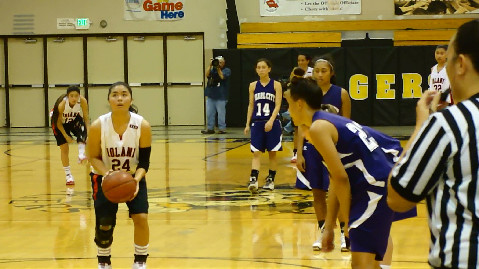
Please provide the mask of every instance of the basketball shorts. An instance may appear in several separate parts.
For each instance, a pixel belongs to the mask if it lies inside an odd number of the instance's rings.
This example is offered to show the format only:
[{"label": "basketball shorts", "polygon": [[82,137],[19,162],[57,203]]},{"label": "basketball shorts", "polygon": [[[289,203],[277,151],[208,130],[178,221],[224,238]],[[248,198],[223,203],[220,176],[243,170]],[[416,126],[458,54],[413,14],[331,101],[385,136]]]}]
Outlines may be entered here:
[{"label": "basketball shorts", "polygon": [[[110,217],[114,219],[114,226],[116,223],[116,214],[118,210],[118,204],[110,202],[104,195],[102,189],[101,185],[103,176],[94,173],[90,173],[92,188],[93,192],[92,197],[94,201],[94,205],[97,224],[98,226],[100,218]],[[148,213],[148,209],[149,207],[147,189],[146,179],[144,178],[139,181],[139,191],[136,197],[132,201],[126,202],[130,214]]]},{"label": "basketball shorts", "polygon": [[272,128],[269,132],[265,132],[264,129],[266,121],[256,121],[252,123],[250,128],[251,132],[251,151],[254,152],[258,151],[265,152],[265,150],[270,151],[282,151],[282,129],[280,121],[276,119],[273,124]]},{"label": "basketball shorts", "polygon": [[[82,117],[78,115],[72,122],[67,123],[63,124],[63,127],[67,135],[71,136],[75,136],[77,140],[77,143],[84,143],[86,142],[87,134],[87,129]],[[65,144],[67,142],[65,138],[61,132],[56,125],[52,125],[53,132],[58,146]]]},{"label": "basketball shorts", "polygon": [[[303,151],[302,153],[305,160],[305,164],[306,168],[304,173],[299,171],[298,170],[296,182],[296,187],[300,189],[308,189],[312,188],[316,189],[320,189],[324,191],[328,191],[329,187],[329,174],[326,167],[324,166],[322,157],[312,144],[308,142],[304,142]],[[301,187],[306,186],[310,188]]]},{"label": "basketball shorts", "polygon": [[349,222],[350,228],[349,233],[351,245],[351,251],[356,252],[363,252],[375,254],[375,258],[378,262],[382,260],[386,251],[391,225],[393,219],[394,213],[388,206],[386,200],[386,195],[381,196],[375,193],[368,191],[364,191],[364,193],[360,195],[356,195],[351,201],[350,219]]}]

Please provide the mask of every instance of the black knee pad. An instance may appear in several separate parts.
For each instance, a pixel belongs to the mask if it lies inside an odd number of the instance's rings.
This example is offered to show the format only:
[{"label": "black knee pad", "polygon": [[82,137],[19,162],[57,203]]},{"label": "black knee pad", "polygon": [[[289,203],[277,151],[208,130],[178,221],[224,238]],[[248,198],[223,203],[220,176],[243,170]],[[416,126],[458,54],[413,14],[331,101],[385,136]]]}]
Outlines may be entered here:
[{"label": "black knee pad", "polygon": [[[100,225],[97,225],[96,228],[95,240],[94,240],[98,247],[105,248],[107,248],[111,246],[113,239],[114,223],[114,219],[112,218],[101,218],[100,221]],[[105,230],[100,228],[102,227],[100,226],[109,226],[109,229]]]}]

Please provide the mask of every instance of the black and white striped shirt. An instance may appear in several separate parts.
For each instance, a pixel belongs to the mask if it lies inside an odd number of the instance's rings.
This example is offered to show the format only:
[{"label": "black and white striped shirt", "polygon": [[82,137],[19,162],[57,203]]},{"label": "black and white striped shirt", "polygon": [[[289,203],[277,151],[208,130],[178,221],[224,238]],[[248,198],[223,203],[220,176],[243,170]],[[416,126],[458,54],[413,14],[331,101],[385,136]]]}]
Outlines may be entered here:
[{"label": "black and white striped shirt", "polygon": [[432,114],[422,128],[404,157],[392,171],[391,186],[404,198],[412,202],[419,202],[426,197],[429,217],[429,226],[431,234],[429,262],[432,267],[461,268],[479,268],[478,258],[479,230],[479,192],[478,188],[479,166],[479,93],[469,99],[436,113]]}]

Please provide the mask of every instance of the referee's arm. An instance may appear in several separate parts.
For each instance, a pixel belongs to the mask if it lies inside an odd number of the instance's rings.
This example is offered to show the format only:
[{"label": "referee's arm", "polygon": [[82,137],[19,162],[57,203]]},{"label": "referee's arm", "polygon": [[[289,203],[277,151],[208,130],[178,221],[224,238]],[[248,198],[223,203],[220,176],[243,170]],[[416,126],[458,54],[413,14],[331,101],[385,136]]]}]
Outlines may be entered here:
[{"label": "referee's arm", "polygon": [[[421,98],[416,105],[416,126],[414,131],[404,149],[399,160],[391,172],[388,179],[388,188],[387,203],[392,210],[399,212],[405,212],[413,208],[423,197],[419,197],[412,192],[410,182],[406,182],[406,186],[402,186],[399,182],[403,174],[398,179],[398,164],[406,166],[402,169],[408,169],[408,160],[405,165],[404,156],[414,142],[417,142],[417,136],[424,128],[423,124],[427,121],[430,113],[430,106],[433,101],[434,97],[439,98],[435,91],[428,90],[424,92]],[[410,178],[405,180],[410,181]],[[411,176],[410,172],[408,176]]]},{"label": "referee's arm", "polygon": [[400,212],[406,212],[413,208],[416,204],[418,202],[412,202],[408,200],[403,197],[392,187],[391,188],[391,184],[388,184],[388,188],[387,201],[388,205],[393,211]]}]

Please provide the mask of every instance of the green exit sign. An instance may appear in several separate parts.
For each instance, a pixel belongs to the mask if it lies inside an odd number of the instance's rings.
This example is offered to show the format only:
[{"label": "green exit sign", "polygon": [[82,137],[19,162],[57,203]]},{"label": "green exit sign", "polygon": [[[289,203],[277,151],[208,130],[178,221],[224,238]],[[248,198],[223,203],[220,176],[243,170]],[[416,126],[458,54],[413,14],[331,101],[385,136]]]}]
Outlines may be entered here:
[{"label": "green exit sign", "polygon": [[76,22],[75,28],[78,29],[89,29],[90,25],[90,20],[87,18],[78,18],[77,17]]}]

